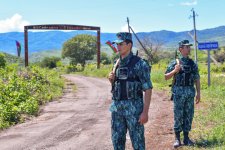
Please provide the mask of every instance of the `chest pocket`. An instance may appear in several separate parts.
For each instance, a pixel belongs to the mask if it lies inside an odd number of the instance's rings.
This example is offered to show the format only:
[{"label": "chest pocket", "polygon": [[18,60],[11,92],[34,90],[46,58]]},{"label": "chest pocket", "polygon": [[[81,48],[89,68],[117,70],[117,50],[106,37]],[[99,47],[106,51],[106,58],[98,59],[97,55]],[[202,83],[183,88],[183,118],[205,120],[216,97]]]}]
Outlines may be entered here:
[{"label": "chest pocket", "polygon": [[129,71],[128,67],[121,67],[123,68],[118,68],[118,74],[117,78],[120,80],[127,80],[129,75]]},{"label": "chest pocket", "polygon": [[193,86],[194,84],[193,70],[194,62],[193,62],[190,60],[187,64],[183,64],[181,65],[181,69],[179,73],[176,75],[176,79],[175,84],[177,86]]},{"label": "chest pocket", "polygon": [[141,85],[140,81],[135,72],[134,69],[135,64],[140,60],[140,58],[136,56],[133,56],[130,61],[126,66],[118,67],[116,71],[116,77],[115,86],[112,92],[113,94],[113,99],[116,100],[125,100],[136,99],[139,97],[143,97],[141,90]]}]

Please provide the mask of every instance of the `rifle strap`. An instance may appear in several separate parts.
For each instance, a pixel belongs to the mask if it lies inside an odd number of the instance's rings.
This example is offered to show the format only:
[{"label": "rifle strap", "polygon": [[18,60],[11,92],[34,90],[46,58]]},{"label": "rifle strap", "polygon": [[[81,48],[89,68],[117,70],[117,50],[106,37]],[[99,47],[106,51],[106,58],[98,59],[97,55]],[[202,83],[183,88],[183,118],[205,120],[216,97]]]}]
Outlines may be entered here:
[{"label": "rifle strap", "polygon": [[[118,60],[116,62],[113,66],[112,72],[115,74],[116,72],[116,70],[119,65],[120,59],[116,59]],[[111,82],[112,86],[112,91],[114,86],[115,78],[113,82],[112,80],[112,84]]]},{"label": "rifle strap", "polygon": [[113,67],[113,70],[112,70],[115,75],[116,70],[119,65],[120,59],[117,59],[117,60]]},{"label": "rifle strap", "polygon": [[[174,74],[172,82],[172,87],[175,83],[175,75],[178,73]],[[178,59],[176,59],[176,64],[180,65],[180,60]]]},{"label": "rifle strap", "polygon": [[176,62],[179,66],[180,64],[180,63],[179,59],[176,59]]}]

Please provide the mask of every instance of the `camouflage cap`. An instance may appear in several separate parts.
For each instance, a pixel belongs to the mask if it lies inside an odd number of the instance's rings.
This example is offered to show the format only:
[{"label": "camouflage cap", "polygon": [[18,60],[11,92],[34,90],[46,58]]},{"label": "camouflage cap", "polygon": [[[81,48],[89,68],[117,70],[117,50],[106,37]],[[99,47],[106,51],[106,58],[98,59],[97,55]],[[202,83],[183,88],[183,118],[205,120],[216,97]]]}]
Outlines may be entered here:
[{"label": "camouflage cap", "polygon": [[185,45],[187,46],[191,46],[193,45],[189,43],[189,40],[183,40],[179,42],[179,47],[181,47]]},{"label": "camouflage cap", "polygon": [[118,44],[124,42],[125,40],[129,40],[132,41],[132,34],[128,32],[120,32],[116,34],[117,38],[116,40],[111,43],[116,44],[114,43]]}]

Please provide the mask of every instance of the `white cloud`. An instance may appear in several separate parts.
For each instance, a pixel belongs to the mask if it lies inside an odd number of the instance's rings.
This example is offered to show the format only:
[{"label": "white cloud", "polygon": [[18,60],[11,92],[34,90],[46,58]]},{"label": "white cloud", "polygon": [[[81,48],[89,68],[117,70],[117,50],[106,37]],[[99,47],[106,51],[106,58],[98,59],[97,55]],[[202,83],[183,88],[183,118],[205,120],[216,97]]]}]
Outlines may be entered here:
[{"label": "white cloud", "polygon": [[24,27],[25,25],[29,25],[30,23],[27,21],[22,19],[22,16],[18,14],[14,14],[12,17],[4,20],[0,20],[0,31],[1,33],[8,32],[17,31],[21,32],[24,31]]},{"label": "white cloud", "polygon": [[197,5],[197,0],[191,0],[193,1],[185,2],[180,3],[180,5],[186,6],[190,6]]},{"label": "white cloud", "polygon": [[[128,29],[128,25],[126,23],[125,25],[121,27],[121,32],[129,32]],[[134,31],[135,33],[139,32],[137,31],[131,26],[131,27]],[[132,32],[131,30],[130,32]]]}]

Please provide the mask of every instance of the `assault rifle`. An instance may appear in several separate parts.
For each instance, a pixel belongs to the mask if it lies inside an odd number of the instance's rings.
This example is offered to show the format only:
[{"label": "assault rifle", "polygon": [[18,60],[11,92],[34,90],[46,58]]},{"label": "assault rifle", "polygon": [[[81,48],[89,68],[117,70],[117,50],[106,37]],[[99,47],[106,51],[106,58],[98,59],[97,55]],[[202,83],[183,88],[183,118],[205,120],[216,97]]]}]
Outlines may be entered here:
[{"label": "assault rifle", "polygon": [[[180,62],[178,58],[177,50],[177,48],[175,51],[175,56],[176,64],[178,64],[179,66]],[[173,77],[172,84],[168,86],[170,86],[172,88],[174,86],[175,82],[175,77],[176,73]],[[174,96],[172,92],[170,100],[172,101]]]},{"label": "assault rifle", "polygon": [[[145,48],[136,34],[132,28],[129,23],[129,19],[127,16],[128,30],[130,34],[130,30],[131,30],[135,37],[138,41],[141,46],[145,52],[148,52],[146,48]],[[136,55],[138,55],[138,51],[137,49]]]}]

